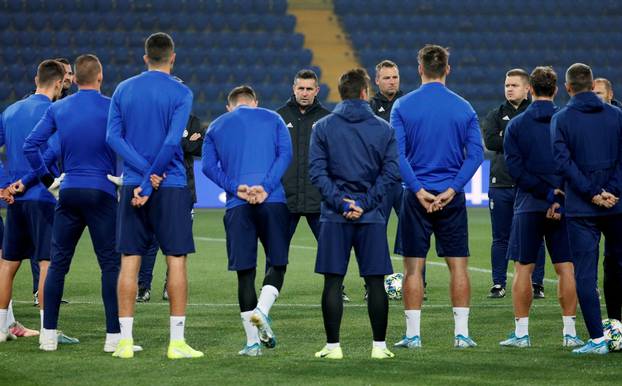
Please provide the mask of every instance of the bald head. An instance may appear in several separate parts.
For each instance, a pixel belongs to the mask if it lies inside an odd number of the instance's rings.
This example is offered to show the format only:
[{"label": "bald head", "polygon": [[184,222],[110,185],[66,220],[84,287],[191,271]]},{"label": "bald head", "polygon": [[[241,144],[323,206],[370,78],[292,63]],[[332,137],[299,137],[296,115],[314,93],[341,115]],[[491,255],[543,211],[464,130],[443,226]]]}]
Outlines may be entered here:
[{"label": "bald head", "polygon": [[80,86],[91,86],[101,84],[103,76],[102,75],[102,66],[97,56],[90,54],[86,54],[78,57],[75,62],[75,73],[76,83]]}]

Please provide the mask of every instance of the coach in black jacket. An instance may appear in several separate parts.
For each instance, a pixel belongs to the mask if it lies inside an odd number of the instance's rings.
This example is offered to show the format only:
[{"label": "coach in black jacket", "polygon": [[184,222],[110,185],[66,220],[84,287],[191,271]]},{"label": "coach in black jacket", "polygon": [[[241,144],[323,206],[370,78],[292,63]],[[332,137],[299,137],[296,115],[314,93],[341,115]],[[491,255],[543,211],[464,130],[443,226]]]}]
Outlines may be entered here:
[{"label": "coach in black jacket", "polygon": [[325,109],[316,98],[319,91],[319,81],[317,75],[311,70],[300,70],[295,77],[293,87],[294,94],[286,104],[277,110],[278,114],[282,117],[291,134],[293,149],[293,159],[282,180],[286,194],[288,208],[290,212],[290,241],[301,217],[305,217],[317,241],[319,233],[319,223],[321,196],[317,188],[311,184],[308,173],[308,152],[312,129],[314,123],[331,112]]},{"label": "coach in black jacket", "polygon": [[[513,211],[515,196],[515,183],[508,172],[504,157],[503,144],[506,126],[511,119],[525,111],[530,103],[528,96],[529,74],[521,69],[514,69],[506,72],[505,85],[505,102],[498,107],[490,111],[482,122],[484,141],[487,149],[494,153],[491,160],[489,192],[489,205],[491,217],[492,233],[491,261],[493,285],[488,296],[492,298],[501,298],[505,296],[508,263],[507,254],[512,226]],[[544,249],[541,248],[532,278],[534,290],[534,298],[544,297],[543,293],[544,259]]]},{"label": "coach in black jacket", "polygon": [[205,133],[205,128],[202,128],[200,119],[196,116],[191,114],[186,128],[183,133],[181,144],[184,156],[184,160],[187,176],[187,185],[192,195],[193,201],[195,204],[197,200],[194,173],[194,157],[201,157],[202,153],[203,138]]}]

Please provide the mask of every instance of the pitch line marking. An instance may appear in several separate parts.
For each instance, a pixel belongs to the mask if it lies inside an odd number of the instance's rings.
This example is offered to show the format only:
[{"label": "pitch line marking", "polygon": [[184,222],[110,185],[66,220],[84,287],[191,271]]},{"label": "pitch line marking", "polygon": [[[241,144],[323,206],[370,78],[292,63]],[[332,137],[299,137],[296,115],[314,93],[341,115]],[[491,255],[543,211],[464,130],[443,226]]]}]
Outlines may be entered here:
[{"label": "pitch line marking", "polygon": [[[212,238],[199,236],[195,236],[195,240],[210,242],[226,242],[226,239],[218,238]],[[469,266],[469,271],[489,274],[493,272],[489,269],[487,269]],[[318,248],[307,246],[291,244],[289,248],[307,250],[312,250],[314,251]],[[439,266],[446,267],[445,263],[427,260],[426,264],[434,266]],[[403,258],[401,256],[391,255],[391,260],[402,261]],[[556,283],[559,281],[555,279],[544,278],[544,281],[548,283]],[[507,276],[509,277],[513,277],[513,273],[509,272],[508,271]]]}]

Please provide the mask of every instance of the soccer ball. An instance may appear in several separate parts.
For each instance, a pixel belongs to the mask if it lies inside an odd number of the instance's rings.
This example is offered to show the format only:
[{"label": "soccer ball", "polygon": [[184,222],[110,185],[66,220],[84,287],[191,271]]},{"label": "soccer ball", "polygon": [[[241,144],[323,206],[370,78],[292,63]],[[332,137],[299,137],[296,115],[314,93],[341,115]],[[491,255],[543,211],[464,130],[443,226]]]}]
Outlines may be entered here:
[{"label": "soccer ball", "polygon": [[386,277],[384,283],[384,287],[389,299],[392,300],[400,300],[402,297],[402,285],[403,273],[395,273]]},{"label": "soccer ball", "polygon": [[602,321],[603,327],[604,336],[608,343],[609,351],[622,351],[622,323],[615,319],[605,319]]}]

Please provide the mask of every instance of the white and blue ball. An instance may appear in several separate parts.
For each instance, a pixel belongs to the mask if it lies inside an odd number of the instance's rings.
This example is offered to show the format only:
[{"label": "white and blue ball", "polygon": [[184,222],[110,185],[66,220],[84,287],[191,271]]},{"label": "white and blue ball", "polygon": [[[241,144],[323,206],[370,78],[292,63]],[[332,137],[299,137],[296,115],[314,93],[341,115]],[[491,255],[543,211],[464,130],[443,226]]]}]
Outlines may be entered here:
[{"label": "white and blue ball", "polygon": [[605,319],[602,321],[603,327],[604,336],[608,343],[609,351],[622,351],[622,323],[615,319]]},{"label": "white and blue ball", "polygon": [[384,287],[389,299],[392,300],[400,300],[402,297],[402,287],[403,273],[395,273],[386,277],[384,283]]}]

